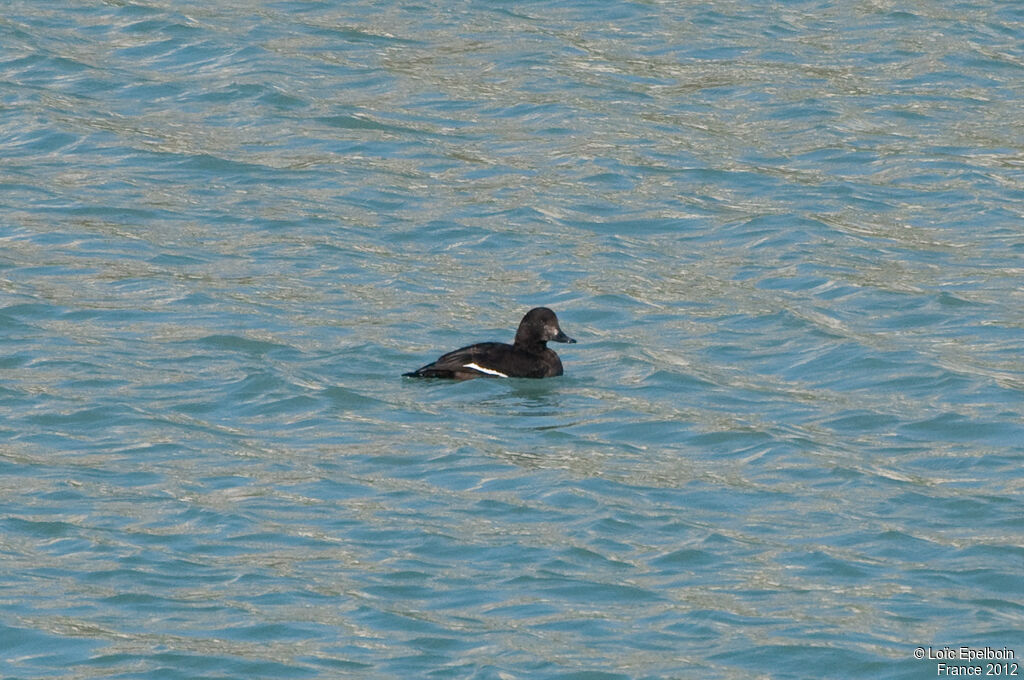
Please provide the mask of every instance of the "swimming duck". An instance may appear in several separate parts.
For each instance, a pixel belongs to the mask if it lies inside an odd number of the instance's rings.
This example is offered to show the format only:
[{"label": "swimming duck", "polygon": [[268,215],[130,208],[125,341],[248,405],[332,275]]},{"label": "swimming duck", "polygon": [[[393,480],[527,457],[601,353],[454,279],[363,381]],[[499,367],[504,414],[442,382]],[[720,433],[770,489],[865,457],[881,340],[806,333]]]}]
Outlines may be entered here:
[{"label": "swimming duck", "polygon": [[561,330],[555,313],[547,307],[537,307],[527,312],[520,323],[512,345],[498,342],[487,342],[470,345],[442,355],[437,360],[414,371],[402,375],[409,377],[456,379],[460,380],[483,377],[543,378],[563,375],[562,364],[557,354],[546,346],[547,341],[570,343],[576,342]]}]

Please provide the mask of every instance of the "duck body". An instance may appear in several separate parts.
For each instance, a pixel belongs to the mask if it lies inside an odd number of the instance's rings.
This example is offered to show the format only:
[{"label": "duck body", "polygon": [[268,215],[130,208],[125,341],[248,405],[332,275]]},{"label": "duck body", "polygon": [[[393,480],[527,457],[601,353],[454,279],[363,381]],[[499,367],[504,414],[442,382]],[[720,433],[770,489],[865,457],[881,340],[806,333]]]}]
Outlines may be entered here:
[{"label": "duck body", "polygon": [[444,354],[435,361],[403,375],[408,377],[453,379],[462,380],[483,377],[545,378],[563,375],[562,363],[557,354],[546,346],[547,341],[576,343],[561,330],[554,312],[547,308],[539,307],[531,310],[524,316],[517,331],[514,343],[486,342],[469,345]]}]

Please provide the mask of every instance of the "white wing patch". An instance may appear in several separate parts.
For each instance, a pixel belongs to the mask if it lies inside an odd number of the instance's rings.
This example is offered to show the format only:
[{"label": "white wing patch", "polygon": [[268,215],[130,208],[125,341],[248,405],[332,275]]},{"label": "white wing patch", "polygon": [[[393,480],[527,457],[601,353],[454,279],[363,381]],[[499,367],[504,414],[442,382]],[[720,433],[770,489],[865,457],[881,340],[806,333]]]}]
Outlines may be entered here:
[{"label": "white wing patch", "polygon": [[508,375],[496,370],[485,368],[480,366],[475,363],[468,363],[462,367],[467,368],[473,369],[485,374],[492,375],[498,377],[506,377],[507,379]]}]

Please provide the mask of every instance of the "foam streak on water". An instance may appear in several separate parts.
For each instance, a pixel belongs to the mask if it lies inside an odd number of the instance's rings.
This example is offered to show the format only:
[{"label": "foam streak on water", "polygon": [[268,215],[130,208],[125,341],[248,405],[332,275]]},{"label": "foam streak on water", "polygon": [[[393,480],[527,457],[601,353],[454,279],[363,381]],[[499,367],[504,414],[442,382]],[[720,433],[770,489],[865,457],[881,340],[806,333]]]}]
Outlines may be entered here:
[{"label": "foam streak on water", "polygon": [[[3,678],[922,678],[936,675],[935,661],[914,659],[914,647],[1008,647],[1024,657],[1024,133],[1024,13],[1017,2],[529,2],[525,3],[12,1],[0,15],[0,670]],[[548,304],[578,345],[558,346],[567,375],[551,380],[408,381],[397,376],[469,341],[509,340],[524,310]]]}]

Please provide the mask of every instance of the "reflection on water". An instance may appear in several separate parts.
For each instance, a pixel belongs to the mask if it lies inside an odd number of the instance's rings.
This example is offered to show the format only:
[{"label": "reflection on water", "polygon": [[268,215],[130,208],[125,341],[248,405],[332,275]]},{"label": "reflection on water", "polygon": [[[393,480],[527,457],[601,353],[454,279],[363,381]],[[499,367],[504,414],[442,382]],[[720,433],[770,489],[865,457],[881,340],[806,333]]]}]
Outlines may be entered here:
[{"label": "reflection on water", "polygon": [[[8,676],[208,676],[707,677],[919,677],[935,669],[912,655],[915,646],[1013,646],[1019,636],[1021,412],[1022,198],[1019,11],[1013,3],[894,7],[881,3],[528,4],[515,7],[283,2],[257,7],[232,4],[8,5],[0,31],[3,102],[0,177],[0,524],[6,566],[2,657]],[[508,320],[541,303],[554,308],[578,345],[558,348],[567,374],[552,380],[407,381],[398,376],[449,346],[511,337]]]}]

